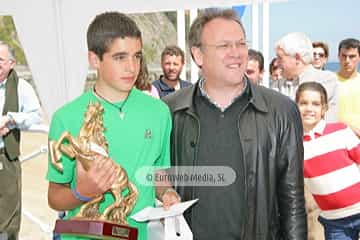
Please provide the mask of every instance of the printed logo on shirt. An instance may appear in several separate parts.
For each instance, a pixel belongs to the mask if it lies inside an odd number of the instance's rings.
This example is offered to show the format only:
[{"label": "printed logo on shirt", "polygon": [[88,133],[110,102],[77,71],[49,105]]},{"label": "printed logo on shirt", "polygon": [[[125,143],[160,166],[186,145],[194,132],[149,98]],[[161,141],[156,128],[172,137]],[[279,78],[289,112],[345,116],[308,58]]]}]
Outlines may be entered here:
[{"label": "printed logo on shirt", "polygon": [[152,135],[152,133],[150,129],[146,129],[144,134],[144,138],[147,139],[151,139]]}]

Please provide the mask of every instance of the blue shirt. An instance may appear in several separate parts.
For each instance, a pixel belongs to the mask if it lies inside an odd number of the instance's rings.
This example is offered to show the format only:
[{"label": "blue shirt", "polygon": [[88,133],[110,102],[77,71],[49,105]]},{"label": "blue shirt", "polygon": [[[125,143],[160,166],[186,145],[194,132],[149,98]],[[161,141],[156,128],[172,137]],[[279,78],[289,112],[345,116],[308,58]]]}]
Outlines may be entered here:
[{"label": "blue shirt", "polygon": [[[162,98],[167,95],[176,91],[176,89],[167,85],[162,79],[163,79],[163,76],[160,76],[160,78],[152,83],[153,86],[155,86],[159,93],[160,98]],[[180,83],[180,89],[193,85],[190,82],[179,79]]]}]

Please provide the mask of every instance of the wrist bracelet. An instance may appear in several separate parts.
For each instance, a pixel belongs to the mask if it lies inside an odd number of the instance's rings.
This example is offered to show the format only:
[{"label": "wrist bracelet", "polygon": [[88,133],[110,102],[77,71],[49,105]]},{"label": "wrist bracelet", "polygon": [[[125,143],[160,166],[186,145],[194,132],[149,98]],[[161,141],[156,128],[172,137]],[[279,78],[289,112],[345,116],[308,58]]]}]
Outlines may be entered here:
[{"label": "wrist bracelet", "polygon": [[88,202],[92,200],[93,199],[85,196],[83,196],[76,190],[76,186],[75,188],[71,188],[73,194],[75,198],[83,202]]}]

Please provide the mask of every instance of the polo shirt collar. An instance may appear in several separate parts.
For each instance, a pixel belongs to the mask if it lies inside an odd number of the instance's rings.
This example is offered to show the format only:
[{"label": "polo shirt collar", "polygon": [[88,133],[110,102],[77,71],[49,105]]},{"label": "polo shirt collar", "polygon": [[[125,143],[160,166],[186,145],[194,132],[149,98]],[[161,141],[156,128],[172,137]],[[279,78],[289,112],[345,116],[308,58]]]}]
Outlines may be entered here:
[{"label": "polo shirt collar", "polygon": [[314,139],[323,135],[326,124],[325,120],[321,119],[314,128],[308,132],[304,133],[304,140],[308,140],[307,141]]}]

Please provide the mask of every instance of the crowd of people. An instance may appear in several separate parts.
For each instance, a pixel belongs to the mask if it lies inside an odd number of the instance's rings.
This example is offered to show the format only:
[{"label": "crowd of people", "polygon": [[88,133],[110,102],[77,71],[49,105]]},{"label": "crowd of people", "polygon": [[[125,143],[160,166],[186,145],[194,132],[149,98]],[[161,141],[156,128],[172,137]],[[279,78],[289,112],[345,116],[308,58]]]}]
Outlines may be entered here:
[{"label": "crowd of people", "polygon": [[[340,69],[335,73],[325,70],[330,48],[323,42],[312,42],[305,33],[292,32],[278,40],[274,47],[276,55],[269,67],[271,79],[269,87],[261,86],[264,73],[264,59],[260,51],[249,49],[245,30],[237,14],[230,9],[210,9],[200,13],[189,28],[188,40],[192,59],[199,68],[199,80],[194,84],[179,78],[186,59],[183,50],[176,46],[168,45],[160,55],[163,74],[151,84],[143,52],[141,31],[131,18],[119,12],[108,12],[97,15],[87,28],[88,64],[99,73],[94,87],[55,112],[51,121],[49,141],[57,141],[64,131],[78,137],[88,103],[99,102],[104,109],[103,120],[109,156],[93,152],[95,164],[85,167],[65,154],[61,155],[64,170],[60,173],[50,160],[46,177],[49,182],[48,193],[49,206],[60,212],[63,219],[72,219],[84,204],[104,194],[104,201],[100,203],[99,210],[113,204],[114,198],[108,190],[117,179],[117,165],[121,166],[138,189],[139,196],[131,215],[148,206],[154,206],[156,198],[163,202],[165,209],[177,203],[198,198],[199,202],[184,214],[195,239],[260,240],[350,239],[358,240],[360,228],[360,75],[357,68],[360,61],[360,43],[358,39],[345,39],[339,43],[338,54]],[[0,183],[2,190],[0,197],[0,239],[17,240],[20,227],[21,205],[21,169],[18,158],[19,152],[20,131],[40,121],[39,104],[33,89],[17,76],[13,68],[16,62],[7,43],[0,42],[0,104],[3,114],[0,120]],[[154,181],[146,187],[135,177],[139,169],[144,166],[159,169],[159,174],[166,174],[163,169],[180,166],[202,167],[207,166],[229,166],[237,174],[234,182],[226,186],[173,185],[170,181]],[[147,224],[128,219],[129,225],[138,229],[138,239],[146,240],[148,236]],[[55,237],[59,239],[91,239],[63,234]]]},{"label": "crowd of people", "polygon": [[[305,149],[304,170],[306,205],[308,228],[308,239],[359,239],[360,209],[360,203],[359,199],[360,194],[359,183],[360,178],[358,166],[360,165],[360,80],[360,74],[358,70],[360,59],[360,40],[352,38],[348,38],[341,41],[338,46],[339,69],[335,73],[325,69],[329,56],[329,46],[324,42],[312,42],[306,34],[298,32],[293,32],[282,37],[275,45],[276,56],[271,62],[269,67],[270,73],[270,88],[295,100],[298,105],[301,114],[304,131],[304,145]],[[251,60],[250,53],[255,50],[249,49],[249,63]],[[261,79],[252,82],[261,85]],[[257,60],[260,67],[263,60]],[[248,65],[248,71],[252,71],[252,67]],[[248,78],[252,81],[252,77],[248,73]],[[259,72],[263,69],[259,67],[257,71]]]}]

